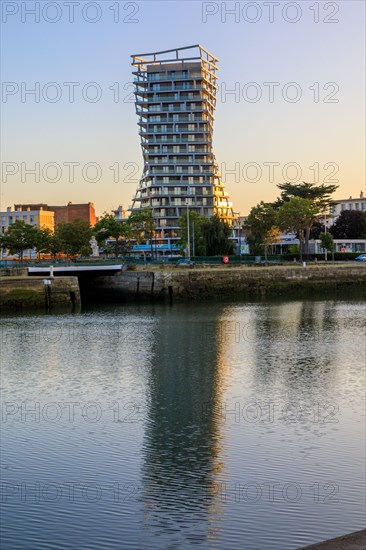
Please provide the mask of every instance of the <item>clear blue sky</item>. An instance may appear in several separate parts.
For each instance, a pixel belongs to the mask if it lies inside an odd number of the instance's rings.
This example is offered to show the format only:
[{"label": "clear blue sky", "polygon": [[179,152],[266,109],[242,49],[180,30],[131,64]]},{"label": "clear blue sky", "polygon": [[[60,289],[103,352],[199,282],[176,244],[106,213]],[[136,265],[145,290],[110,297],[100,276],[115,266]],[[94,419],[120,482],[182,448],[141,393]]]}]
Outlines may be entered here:
[{"label": "clear blue sky", "polygon": [[[365,5],[363,1],[331,2],[300,1],[292,8],[287,1],[274,6],[274,22],[269,21],[269,7],[262,2],[239,2],[240,12],[236,16],[223,13],[220,2],[203,3],[199,1],[87,2],[80,0],[74,10],[74,22],[69,22],[69,2],[58,2],[58,13],[52,5],[42,14],[46,2],[40,2],[40,23],[22,11],[22,2],[2,2],[2,79],[3,83],[2,110],[2,163],[15,162],[14,167],[7,165],[7,170],[20,170],[2,183],[1,210],[17,202],[45,202],[53,204],[94,201],[98,214],[122,204],[127,207],[135,190],[142,167],[137,121],[131,91],[131,54],[155,51],[200,43],[219,58],[219,88],[214,137],[214,146],[218,162],[229,169],[239,168],[238,176],[226,175],[226,186],[233,200],[234,210],[246,214],[259,200],[273,200],[277,195],[276,183],[284,181],[283,170],[288,163],[297,163],[301,169],[301,180],[314,181],[319,166],[318,181],[331,176],[335,166],[340,168],[333,177],[339,181],[338,197],[356,196],[365,185],[364,163],[365,132],[364,91]],[[82,95],[82,87],[95,81],[103,95],[98,102],[88,102]],[[30,168],[40,162],[40,183],[29,174],[21,182],[21,167]],[[101,169],[101,180],[90,182],[96,173],[92,166],[83,177],[82,168],[88,163],[97,163]],[[40,101],[29,95],[22,99],[21,90],[34,88],[37,81],[40,87]],[[53,161],[61,167],[59,182],[50,182],[57,172],[51,166],[42,177],[42,169]],[[69,89],[64,82],[76,82],[74,103],[69,102]],[[68,162],[76,162],[74,183],[69,181]],[[269,101],[269,87],[265,82],[275,82],[273,103]],[[225,97],[223,86],[239,91],[239,99],[232,94]],[[114,181],[114,172],[109,166],[120,167],[119,181]],[[272,181],[267,163],[277,163]],[[289,166],[287,179],[296,177],[296,168]],[[56,102],[46,101],[53,98],[58,89],[62,97]],[[91,86],[85,92],[92,99],[96,89]],[[263,95],[256,103],[250,101],[257,92]],[[301,90],[301,98],[296,102],[289,101]],[[232,9],[236,2],[225,2],[226,9]],[[34,8],[35,2],[25,2],[28,9]],[[296,87],[285,88],[288,82],[296,82]],[[217,12],[202,19],[205,11]],[[119,101],[114,101],[117,88],[120,94]],[[87,22],[95,17],[101,17],[96,23]],[[57,88],[46,85],[51,82],[57,83]],[[85,4],[93,4],[85,11]],[[319,91],[319,102],[314,101]]]}]

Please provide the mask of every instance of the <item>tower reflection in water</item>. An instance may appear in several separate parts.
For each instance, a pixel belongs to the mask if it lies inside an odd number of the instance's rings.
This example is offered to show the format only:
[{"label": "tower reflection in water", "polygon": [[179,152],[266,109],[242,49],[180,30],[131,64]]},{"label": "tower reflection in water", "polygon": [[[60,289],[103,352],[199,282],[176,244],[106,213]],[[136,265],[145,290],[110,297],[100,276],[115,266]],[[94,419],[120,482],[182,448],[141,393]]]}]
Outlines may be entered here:
[{"label": "tower reflection in water", "polygon": [[[165,315],[160,315],[158,336],[152,350],[151,369],[148,385],[148,415],[143,446],[143,459],[142,486],[144,505],[144,527],[155,537],[161,535],[166,537],[168,532],[175,542],[192,543],[215,539],[222,506],[220,491],[221,481],[224,477],[223,455],[224,451],[220,425],[221,400],[224,389],[226,365],[222,360],[221,341],[215,337],[215,326],[223,309],[210,307],[208,312],[203,307],[190,313],[184,308],[185,315],[180,315],[180,307],[175,305],[174,310],[167,310]],[[205,330],[210,322],[210,333],[212,337],[208,339]]]}]

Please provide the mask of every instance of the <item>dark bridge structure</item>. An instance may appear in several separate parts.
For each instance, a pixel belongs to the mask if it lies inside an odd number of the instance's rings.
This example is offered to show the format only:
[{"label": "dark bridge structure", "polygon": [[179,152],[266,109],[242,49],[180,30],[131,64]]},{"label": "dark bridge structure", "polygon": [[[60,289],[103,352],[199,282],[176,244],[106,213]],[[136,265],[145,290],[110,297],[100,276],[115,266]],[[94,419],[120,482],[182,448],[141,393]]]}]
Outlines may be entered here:
[{"label": "dark bridge structure", "polygon": [[28,275],[35,276],[88,276],[102,276],[113,275],[121,271],[123,266],[122,264],[102,264],[98,263],[94,264],[89,263],[85,265],[74,264],[70,265],[62,265],[36,266],[28,267]]},{"label": "dark bridge structure", "polygon": [[38,276],[47,278],[62,277],[77,277],[81,296],[81,302],[84,303],[103,301],[107,298],[104,292],[98,292],[98,286],[96,282],[99,278],[113,276],[122,272],[123,264],[103,262],[89,262],[86,264],[73,263],[48,265],[40,265],[30,266],[27,268],[28,276]]}]

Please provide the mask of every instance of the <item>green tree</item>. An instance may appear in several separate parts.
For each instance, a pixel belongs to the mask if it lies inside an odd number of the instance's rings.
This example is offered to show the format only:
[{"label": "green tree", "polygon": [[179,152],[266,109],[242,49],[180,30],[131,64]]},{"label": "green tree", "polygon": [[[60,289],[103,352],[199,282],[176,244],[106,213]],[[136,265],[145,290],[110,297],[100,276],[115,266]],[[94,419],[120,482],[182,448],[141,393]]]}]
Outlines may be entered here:
[{"label": "green tree", "polygon": [[265,264],[267,264],[268,260],[268,251],[269,247],[277,243],[280,239],[280,231],[278,227],[274,226],[270,227],[265,233],[263,237],[263,241],[265,260]]},{"label": "green tree", "polygon": [[57,232],[54,232],[48,228],[40,228],[36,227],[36,233],[34,247],[38,254],[39,257],[41,253],[51,253],[54,259],[58,253],[59,253],[63,250],[63,246],[59,236]]},{"label": "green tree", "polygon": [[57,238],[60,242],[60,244],[64,253],[71,256],[82,255],[90,255],[90,250],[91,252],[89,241],[91,237],[91,229],[88,222],[80,219],[76,219],[71,223],[63,223],[58,226],[55,232]]},{"label": "green tree", "polygon": [[107,239],[114,239],[114,244],[111,245],[115,256],[119,254],[125,254],[129,252],[132,246],[131,239],[131,231],[128,222],[124,221],[119,221],[111,214],[105,213],[102,218],[100,218],[93,228],[93,231],[99,244],[103,246],[105,245]]},{"label": "green tree", "polygon": [[[207,222],[207,218],[194,211],[190,211],[189,214],[190,236],[190,251],[193,256],[206,256],[206,244],[202,232],[202,228],[203,224]],[[179,224],[181,228],[181,248],[186,251],[188,242],[188,232],[187,215],[185,212],[180,219]]]},{"label": "green tree", "polygon": [[246,220],[243,225],[243,228],[249,231],[247,238],[251,251],[255,253],[258,252],[262,252],[266,247],[264,243],[267,242],[268,233],[274,228],[277,227],[277,211],[273,205],[274,204],[261,202],[252,208]]},{"label": "green tree", "polygon": [[359,211],[353,210],[343,210],[333,226],[330,229],[330,231],[335,239],[366,239],[366,212]]},{"label": "green tree", "polygon": [[52,243],[53,233],[50,228],[43,228],[35,227],[35,237],[34,246],[39,258],[41,253],[47,253],[51,252],[52,247]]},{"label": "green tree", "polygon": [[52,235],[50,239],[49,248],[49,253],[51,253],[53,258],[55,259],[57,254],[58,254],[63,251],[63,247],[62,242],[56,230]]},{"label": "green tree", "polygon": [[321,247],[326,251],[325,254],[325,260],[327,260],[327,252],[331,252],[333,261],[334,261],[334,243],[333,236],[328,232],[321,232],[319,236],[321,243]]},{"label": "green tree", "polygon": [[232,241],[229,238],[232,233],[230,226],[225,221],[217,216],[213,216],[212,218],[205,220],[201,227],[202,234],[205,245],[207,255],[211,256],[216,255],[228,255],[233,253],[234,246]]},{"label": "green tree", "polygon": [[281,193],[275,204],[278,207],[293,197],[298,197],[310,200],[313,204],[317,206],[319,213],[326,211],[330,206],[332,201],[331,196],[339,186],[337,185],[324,185],[326,184],[317,185],[314,183],[303,182],[299,183],[287,183],[278,184],[277,186],[281,191]]},{"label": "green tree", "polygon": [[288,246],[288,253],[291,254],[295,254],[293,255],[299,254],[300,250],[300,247],[296,244],[292,244]]},{"label": "green tree", "polygon": [[319,239],[320,233],[324,232],[325,228],[325,225],[322,223],[318,221],[315,221],[312,226],[310,233],[310,239]]},{"label": "green tree", "polygon": [[23,260],[24,251],[28,249],[33,249],[36,241],[36,227],[19,220],[17,220],[9,227],[4,236],[1,237],[1,244],[2,248],[8,249],[11,254],[19,254],[20,260]]},{"label": "green tree", "polygon": [[281,205],[278,210],[278,221],[280,229],[287,231],[295,231],[297,234],[300,241],[300,260],[302,260],[304,250],[306,242],[306,236],[310,231],[312,225],[317,211],[317,207],[310,199],[306,199],[299,197],[293,197]]},{"label": "green tree", "polygon": [[129,227],[131,231],[131,237],[135,240],[136,244],[141,244],[149,242],[151,249],[151,254],[153,257],[153,240],[156,227],[155,219],[154,219],[152,211],[150,208],[141,208],[143,209],[133,210],[128,220]]},{"label": "green tree", "polygon": [[313,220],[306,225],[304,247],[307,254],[308,248],[311,230],[316,220],[317,215],[329,212],[332,200],[331,197],[339,186],[330,184],[331,185],[319,184],[305,182],[299,183],[291,183],[286,182],[276,186],[281,190],[280,196],[274,204],[274,206],[278,208],[292,198],[297,197],[304,199],[309,200],[314,207],[315,214]]}]

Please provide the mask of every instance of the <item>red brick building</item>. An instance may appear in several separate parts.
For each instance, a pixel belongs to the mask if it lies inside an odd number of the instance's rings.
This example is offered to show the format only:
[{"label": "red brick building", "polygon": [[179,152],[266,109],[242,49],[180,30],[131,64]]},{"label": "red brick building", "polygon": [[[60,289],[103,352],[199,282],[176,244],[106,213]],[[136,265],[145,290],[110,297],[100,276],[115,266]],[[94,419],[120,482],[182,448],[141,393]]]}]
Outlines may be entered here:
[{"label": "red brick building", "polygon": [[42,209],[54,212],[54,216],[55,228],[62,223],[72,223],[74,220],[79,219],[86,221],[93,227],[97,221],[97,218],[95,212],[94,204],[91,202],[83,204],[74,204],[71,202],[64,206],[58,206],[48,205],[43,203],[37,204],[15,205],[15,210],[20,209],[25,212],[29,207],[32,210],[38,210]]}]

